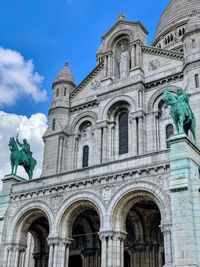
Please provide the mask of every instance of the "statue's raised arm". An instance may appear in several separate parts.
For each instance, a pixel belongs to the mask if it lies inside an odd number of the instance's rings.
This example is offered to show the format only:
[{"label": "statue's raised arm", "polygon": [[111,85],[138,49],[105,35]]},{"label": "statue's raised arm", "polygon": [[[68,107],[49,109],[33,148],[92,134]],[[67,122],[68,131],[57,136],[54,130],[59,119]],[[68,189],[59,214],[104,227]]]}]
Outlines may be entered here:
[{"label": "statue's raised arm", "polygon": [[178,88],[175,94],[171,92],[167,89],[165,89],[163,96],[163,101],[169,106],[170,106],[171,115],[177,130],[178,134],[182,134],[184,133],[188,135],[188,132],[191,131],[193,135],[194,141],[196,144],[196,133],[195,131],[196,127],[196,123],[195,118],[189,103],[189,98],[187,94],[180,88]]}]

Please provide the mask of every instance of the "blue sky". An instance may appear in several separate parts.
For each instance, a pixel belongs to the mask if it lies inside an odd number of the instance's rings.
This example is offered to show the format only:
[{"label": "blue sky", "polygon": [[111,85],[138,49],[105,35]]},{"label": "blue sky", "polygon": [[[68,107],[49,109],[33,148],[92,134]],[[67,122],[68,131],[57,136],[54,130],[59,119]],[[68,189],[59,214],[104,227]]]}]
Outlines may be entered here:
[{"label": "blue sky", "polygon": [[[26,94],[22,94],[8,104],[1,105],[0,109],[6,112],[29,116],[32,114],[39,112],[47,114],[51,98],[51,84],[58,73],[63,66],[64,61],[68,61],[75,78],[77,84],[95,67],[96,61],[95,56],[100,43],[101,37],[116,21],[118,15],[121,11],[125,12],[127,20],[138,21],[142,22],[149,32],[148,44],[150,44],[155,32],[160,16],[167,4],[169,0],[141,0],[139,1],[129,0],[31,0],[2,0],[1,5],[0,28],[0,46],[6,49],[10,49],[18,52],[24,57],[24,61],[32,60],[34,65],[34,71],[44,78],[38,86],[42,90],[46,90],[48,97],[39,102],[32,97]],[[1,76],[0,78],[0,95],[1,93]],[[16,90],[13,86],[12,90]]]}]

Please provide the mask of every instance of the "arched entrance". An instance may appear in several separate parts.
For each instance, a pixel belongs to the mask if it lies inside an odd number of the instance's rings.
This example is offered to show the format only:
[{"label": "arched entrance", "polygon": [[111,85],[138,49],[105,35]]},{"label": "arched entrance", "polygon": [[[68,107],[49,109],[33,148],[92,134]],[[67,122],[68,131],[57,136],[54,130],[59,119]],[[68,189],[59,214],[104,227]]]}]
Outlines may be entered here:
[{"label": "arched entrance", "polygon": [[124,249],[124,267],[161,267],[165,264],[164,255],[164,239],[159,226],[161,221],[161,218],[159,210],[156,203],[149,199],[145,198],[139,200],[131,207],[128,213],[126,220],[126,228],[127,236],[125,240]]},{"label": "arched entrance", "polygon": [[98,214],[93,207],[86,207],[83,211],[79,213],[74,221],[72,228],[72,237],[73,241],[70,247],[69,256],[69,267],[79,266],[80,267],[100,267],[100,242],[98,234],[100,226],[100,222]]},{"label": "arched entrance", "polygon": [[[162,218],[162,232],[164,226],[163,222],[166,222],[166,213],[167,211],[163,205],[163,199],[165,200],[165,205],[169,199],[167,197],[162,199],[161,198],[162,194],[156,194],[160,191],[157,191],[155,195],[150,192],[150,185],[148,191],[131,189],[135,185],[130,185],[130,186],[114,207],[112,220],[113,224],[113,228],[117,236],[115,244],[118,252],[115,257],[119,255],[116,261],[114,257],[112,262],[116,262],[116,266],[133,267],[160,267],[165,265],[165,254],[167,254],[167,258],[171,258],[171,252],[168,248],[170,245],[170,235],[167,240],[161,231],[161,216]],[[164,242],[166,246],[164,252]]]},{"label": "arched entrance", "polygon": [[33,267],[47,267],[48,265],[49,249],[47,241],[47,238],[49,234],[49,223],[46,215],[43,211],[38,209],[34,209],[27,212],[21,216],[16,225],[14,232],[13,240],[13,244],[8,253],[8,267],[22,267],[26,266]]}]

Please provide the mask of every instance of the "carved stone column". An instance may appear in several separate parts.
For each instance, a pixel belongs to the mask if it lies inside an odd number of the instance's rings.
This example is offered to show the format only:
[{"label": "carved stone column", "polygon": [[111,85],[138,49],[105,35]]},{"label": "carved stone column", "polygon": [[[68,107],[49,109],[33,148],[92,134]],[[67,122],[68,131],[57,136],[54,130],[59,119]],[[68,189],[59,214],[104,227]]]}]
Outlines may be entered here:
[{"label": "carved stone column", "polygon": [[123,267],[124,265],[124,241],[126,237],[126,233],[120,232],[114,232],[113,237],[113,266],[119,267]]},{"label": "carved stone column", "polygon": [[129,137],[129,141],[130,155],[132,156],[136,156],[137,154],[137,131],[136,118],[133,113],[132,115],[131,113],[129,120],[130,126]]},{"label": "carved stone column", "polygon": [[108,153],[109,155],[109,160],[110,160],[114,159],[115,153],[116,155],[115,151],[116,147],[115,146],[115,122],[111,122],[110,124],[109,122],[108,133],[109,149]]},{"label": "carved stone column", "polygon": [[164,245],[165,261],[165,266],[167,267],[171,267],[172,265],[172,248],[171,231],[171,225],[167,224],[167,225],[164,224],[160,226],[160,228],[164,236]]},{"label": "carved stone column", "polygon": [[64,143],[64,136],[60,136],[59,138],[59,142],[58,155],[57,171],[57,173],[63,172],[62,171],[63,159]]},{"label": "carved stone column", "polygon": [[54,252],[54,246],[52,242],[49,242],[49,255],[48,266],[51,267],[49,266],[53,267],[53,260],[54,254],[53,256]]},{"label": "carved stone column", "polygon": [[131,52],[131,69],[133,69],[134,68],[136,64],[135,63],[135,58],[136,50],[135,52],[136,47],[135,47],[134,43],[132,43],[130,44]]},{"label": "carved stone column", "polygon": [[101,233],[100,233],[99,237],[101,241],[101,267],[107,267],[107,236],[105,234]]},{"label": "carved stone column", "polygon": [[106,163],[108,159],[108,128],[107,124],[108,123],[104,124],[102,128],[103,130],[102,151],[102,163]]},{"label": "carved stone column", "polygon": [[62,267],[68,267],[69,263],[69,249],[71,244],[73,240],[68,238],[66,239],[62,239],[60,242],[60,248],[58,258],[60,259],[59,262],[60,264],[57,266]]},{"label": "carved stone column", "polygon": [[21,257],[23,256],[22,253],[24,253],[26,248],[26,246],[25,245],[17,244],[11,244],[8,248],[8,253],[7,257],[8,255],[7,267],[19,267],[22,262],[23,258]]},{"label": "carved stone column", "polygon": [[74,142],[73,153],[74,156],[73,159],[74,157],[73,162],[73,169],[77,169],[78,152],[78,149],[80,136],[79,134],[75,134],[74,138]]}]

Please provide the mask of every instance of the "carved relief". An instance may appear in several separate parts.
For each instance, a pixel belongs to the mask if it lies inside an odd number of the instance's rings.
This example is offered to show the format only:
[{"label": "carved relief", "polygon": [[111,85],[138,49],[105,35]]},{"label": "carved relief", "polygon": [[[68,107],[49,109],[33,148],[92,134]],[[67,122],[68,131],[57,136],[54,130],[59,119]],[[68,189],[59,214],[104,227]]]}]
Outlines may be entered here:
[{"label": "carved relief", "polygon": [[64,197],[63,195],[55,195],[49,198],[51,199],[49,200],[51,208],[55,211],[56,211],[62,201],[63,201]]},{"label": "carved relief", "polygon": [[109,201],[111,198],[115,190],[115,186],[113,185],[108,185],[101,187],[99,190],[99,192],[104,201]]},{"label": "carved relief", "polygon": [[98,89],[99,86],[100,88],[101,82],[98,80],[94,80],[91,84],[91,88],[95,90]]},{"label": "carved relief", "polygon": [[153,59],[155,60],[151,60],[149,63],[149,68],[147,68],[151,71],[156,70],[159,66],[160,68],[160,61],[157,59]]},{"label": "carved relief", "polygon": [[8,216],[11,217],[13,216],[19,207],[21,205],[17,202],[14,203],[13,202],[8,211]]}]

